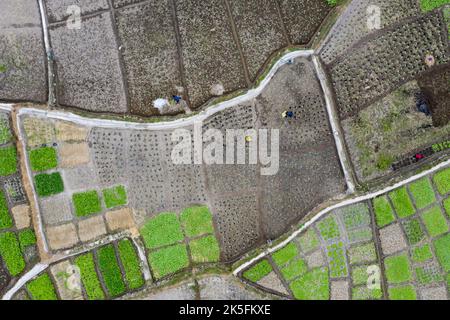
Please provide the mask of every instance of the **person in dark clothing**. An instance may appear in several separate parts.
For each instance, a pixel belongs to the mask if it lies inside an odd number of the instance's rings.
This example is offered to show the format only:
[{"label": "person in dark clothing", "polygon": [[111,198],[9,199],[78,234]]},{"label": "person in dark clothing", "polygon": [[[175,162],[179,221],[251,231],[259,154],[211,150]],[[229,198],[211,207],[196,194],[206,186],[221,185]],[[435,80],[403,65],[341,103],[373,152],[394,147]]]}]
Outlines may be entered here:
[{"label": "person in dark clothing", "polygon": [[182,97],[175,95],[173,95],[173,98],[176,103],[179,104],[182,99]]}]

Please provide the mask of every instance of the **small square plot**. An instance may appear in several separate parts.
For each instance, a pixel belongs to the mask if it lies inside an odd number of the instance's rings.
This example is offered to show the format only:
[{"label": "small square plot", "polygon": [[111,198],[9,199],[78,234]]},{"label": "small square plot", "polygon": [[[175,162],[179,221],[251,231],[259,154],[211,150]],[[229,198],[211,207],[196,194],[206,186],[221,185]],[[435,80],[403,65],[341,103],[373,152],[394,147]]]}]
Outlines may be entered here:
[{"label": "small square plot", "polygon": [[78,237],[75,225],[71,223],[52,227],[47,227],[47,238],[49,242],[50,247],[52,250],[56,250],[67,249],[72,247],[78,243]]},{"label": "small square plot", "polygon": [[319,239],[314,229],[313,228],[309,228],[309,229],[300,236],[299,235],[298,241],[300,248],[302,252],[307,253],[311,251],[316,249],[319,245],[320,244]]},{"label": "small square plot", "polygon": [[184,210],[181,214],[180,220],[183,226],[188,237],[192,237],[210,233],[214,231],[212,220],[212,215],[208,207],[204,206],[196,206]]},{"label": "small square plot", "polygon": [[356,228],[370,225],[371,221],[368,206],[364,203],[361,203],[349,206],[348,206],[339,210],[341,214],[342,220],[346,229],[349,230]]},{"label": "small square plot", "polygon": [[403,187],[395,190],[390,193],[389,194],[398,217],[403,218],[407,217],[414,214],[415,210],[406,188],[407,187]]},{"label": "small square plot", "polygon": [[368,263],[376,261],[377,259],[376,251],[374,243],[369,243],[367,244],[359,245],[351,247],[348,251],[349,259],[351,264],[354,265],[352,264]]},{"label": "small square plot", "polygon": [[339,227],[334,216],[335,215],[329,215],[329,216],[325,218],[317,224],[317,227],[323,239],[326,241],[338,238],[340,237],[340,234]]},{"label": "small square plot", "polygon": [[422,289],[420,292],[421,298],[423,300],[448,300],[447,290],[445,286],[440,286],[438,287],[434,287]]},{"label": "small square plot", "polygon": [[402,222],[405,233],[409,243],[412,245],[419,243],[425,236],[425,234],[420,223],[418,219],[414,218]]},{"label": "small square plot", "polygon": [[393,256],[386,258],[384,262],[385,266],[386,273],[386,277],[389,283],[394,284],[402,283],[410,281],[413,277],[409,260],[406,254],[400,254],[402,255]]},{"label": "small square plot", "polygon": [[69,198],[63,194],[53,197],[46,198],[41,200],[40,204],[41,214],[45,223],[45,224],[49,225],[58,224],[62,222],[72,221],[73,217],[71,210],[71,206]]},{"label": "small square plot", "polygon": [[385,255],[390,255],[397,252],[404,250],[408,246],[400,226],[398,223],[396,223],[384,228],[380,230],[380,238],[382,250]]},{"label": "small square plot", "polygon": [[150,249],[173,244],[182,241],[184,238],[184,236],[181,229],[181,225],[176,214],[168,212],[166,213],[162,213],[155,217],[151,219],[141,228],[140,232],[144,239],[146,247]]},{"label": "small square plot", "polygon": [[349,300],[349,285],[347,281],[332,281],[331,284],[331,300]]},{"label": "small square plot", "polygon": [[90,156],[88,144],[84,142],[79,143],[63,143],[59,146],[60,166],[62,168],[71,168],[83,165],[89,163],[90,159]]},{"label": "small square plot", "polygon": [[12,177],[8,179],[4,182],[4,186],[8,199],[13,205],[25,202],[26,200],[25,192],[24,192],[22,184],[20,177]]},{"label": "small square plot", "polygon": [[189,244],[190,250],[193,263],[200,263],[217,262],[220,257],[220,250],[218,242],[214,236],[208,236],[193,240]]},{"label": "small square plot", "polygon": [[78,224],[79,237],[82,242],[86,242],[94,240],[106,234],[106,229],[104,221],[102,216],[98,216],[91,218],[80,221]]},{"label": "small square plot", "polygon": [[23,122],[23,126],[25,130],[27,138],[27,146],[31,147],[35,147],[43,145],[48,145],[52,144],[55,140],[55,129],[53,123],[47,120],[40,119],[36,118],[26,118]]},{"label": "small square plot", "polygon": [[86,192],[76,193],[72,195],[72,199],[75,210],[75,214],[79,217],[83,217],[98,213],[102,211],[102,207],[98,193],[96,190],[91,190]]},{"label": "small square plot", "polygon": [[189,265],[189,261],[185,243],[171,246],[149,253],[149,262],[154,274],[155,278],[159,279],[168,275],[179,271],[185,268]]},{"label": "small square plot", "polygon": [[436,201],[436,197],[430,181],[429,182],[428,178],[424,178],[420,180],[410,184],[409,189],[415,201],[417,209],[421,209],[424,208]]},{"label": "small square plot", "polygon": [[431,237],[435,237],[443,234],[449,231],[449,227],[447,221],[443,214],[442,214],[440,206],[435,206],[422,214],[422,219],[424,223],[428,233]]},{"label": "small square plot", "polygon": [[62,174],[64,179],[64,182],[68,189],[73,190],[80,190],[91,189],[97,187],[99,183],[98,181],[97,174],[94,168],[89,165],[81,166],[76,168],[66,169],[62,170]]},{"label": "small square plot", "polygon": [[309,268],[312,269],[323,266],[327,263],[326,262],[324,255],[320,249],[311,253],[305,257],[306,262]]}]

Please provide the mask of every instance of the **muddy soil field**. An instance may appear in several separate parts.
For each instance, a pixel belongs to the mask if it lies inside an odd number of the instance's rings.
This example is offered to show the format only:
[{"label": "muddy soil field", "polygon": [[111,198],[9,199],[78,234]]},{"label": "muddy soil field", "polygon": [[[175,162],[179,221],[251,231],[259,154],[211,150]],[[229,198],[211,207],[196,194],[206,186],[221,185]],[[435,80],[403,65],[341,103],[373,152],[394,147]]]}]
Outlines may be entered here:
[{"label": "muddy soil field", "polygon": [[118,29],[119,41],[122,47],[121,53],[123,58],[130,100],[131,114],[150,115],[159,113],[154,109],[153,101],[167,95],[183,94],[177,88],[183,87],[176,41],[175,27],[173,18],[171,1],[166,0],[162,1],[150,1],[139,5],[122,8],[116,12],[116,24]]},{"label": "muddy soil field", "polygon": [[42,102],[47,101],[46,58],[39,11],[37,1],[21,0],[5,0],[0,3],[0,11],[2,15],[0,23],[0,100],[13,101],[29,101]]},{"label": "muddy soil field", "polygon": [[444,126],[448,124],[450,120],[450,93],[449,89],[450,79],[450,65],[448,64],[441,68],[420,78],[419,79],[419,86],[429,100],[432,111],[433,121],[434,126]]}]

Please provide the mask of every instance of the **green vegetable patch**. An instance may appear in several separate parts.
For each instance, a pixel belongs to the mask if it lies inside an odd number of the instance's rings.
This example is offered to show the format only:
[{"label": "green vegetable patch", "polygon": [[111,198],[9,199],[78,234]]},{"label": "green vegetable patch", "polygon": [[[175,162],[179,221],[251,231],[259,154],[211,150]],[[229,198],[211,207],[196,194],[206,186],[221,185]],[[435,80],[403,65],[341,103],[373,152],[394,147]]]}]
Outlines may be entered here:
[{"label": "green vegetable patch", "polygon": [[394,190],[389,195],[392,201],[394,207],[397,213],[397,214],[400,218],[404,218],[414,214],[415,212],[413,205],[405,187]]},{"label": "green vegetable patch", "polygon": [[0,190],[0,230],[9,228],[13,227],[13,221],[9,213],[7,202],[4,194],[2,190]]},{"label": "green vegetable patch", "polygon": [[8,270],[12,276],[16,276],[20,274],[25,269],[26,265],[25,261],[22,255],[19,242],[15,234],[11,232],[6,232],[1,234],[0,235],[0,253],[5,263]]},{"label": "green vegetable patch", "polygon": [[243,273],[243,277],[248,280],[256,283],[269,274],[273,270],[271,265],[270,264],[267,260],[262,260],[249,269],[247,270]]},{"label": "green vegetable patch", "polygon": [[449,229],[446,219],[442,213],[440,206],[435,206],[422,214],[422,219],[430,236],[435,237],[440,235],[446,233]]},{"label": "green vegetable patch", "polygon": [[318,229],[324,240],[329,240],[337,238],[340,236],[339,228],[337,223],[333,215],[329,215],[329,216],[318,223]]},{"label": "green vegetable patch", "polygon": [[297,256],[298,252],[296,245],[291,242],[288,244],[283,248],[279,250],[272,254],[272,257],[276,265],[280,267],[284,265],[295,258]]},{"label": "green vegetable patch", "polygon": [[126,190],[124,186],[119,185],[112,188],[106,189],[103,190],[103,197],[107,208],[113,208],[125,205],[127,204],[127,195]]},{"label": "green vegetable patch", "polygon": [[412,280],[412,274],[410,268],[410,264],[407,255],[397,255],[399,256],[394,256],[386,258],[385,261],[386,276],[389,283],[396,284],[406,282]]},{"label": "green vegetable patch", "polygon": [[393,210],[386,196],[382,196],[382,197],[375,198],[373,201],[374,210],[375,212],[377,225],[381,228],[395,221],[395,218]]},{"label": "green vegetable patch", "polygon": [[433,242],[435,250],[436,255],[440,264],[446,273],[450,272],[450,234],[448,234],[438,239]]},{"label": "green vegetable patch", "polygon": [[86,192],[78,193],[73,194],[73,201],[75,209],[76,214],[78,217],[82,217],[98,213],[102,211],[101,203],[97,191],[94,190]]},{"label": "green vegetable patch", "polygon": [[409,189],[415,201],[417,209],[421,209],[430,205],[436,201],[436,197],[430,181],[426,177],[420,180],[410,184]]},{"label": "green vegetable patch", "polygon": [[36,237],[34,231],[31,229],[26,229],[19,232],[19,239],[20,247],[24,250],[28,247],[36,244]]},{"label": "green vegetable patch", "polygon": [[122,295],[126,289],[118,263],[116,259],[115,251],[113,245],[106,245],[98,250],[98,259],[99,269],[107,289],[109,293],[112,297],[116,297]]},{"label": "green vegetable patch", "polygon": [[389,288],[388,292],[390,300],[417,300],[417,294],[413,286],[409,285],[404,286],[394,287]]},{"label": "green vegetable patch", "polygon": [[220,257],[220,250],[218,242],[214,236],[208,236],[201,238],[190,241],[189,244],[192,260],[195,263],[202,263],[217,262]]},{"label": "green vegetable patch", "polygon": [[50,174],[40,174],[35,176],[35,183],[37,194],[42,197],[44,197],[58,194],[64,191],[64,186],[63,181],[59,172],[57,172]]},{"label": "green vegetable patch", "polygon": [[48,274],[44,273],[29,282],[26,286],[33,300],[58,300],[55,290],[54,286]]},{"label": "green vegetable patch", "polygon": [[13,174],[17,172],[17,152],[15,147],[13,146],[9,146],[11,147],[6,147],[0,148],[0,176],[8,176]]},{"label": "green vegetable patch", "polygon": [[330,295],[329,292],[329,281],[328,272],[327,268],[317,268],[305,274],[301,277],[291,283],[290,286],[295,298],[301,300],[328,300]]},{"label": "green vegetable patch", "polygon": [[208,207],[204,206],[195,206],[184,210],[181,214],[180,219],[186,234],[189,237],[201,236],[202,235],[215,232],[214,231],[212,220],[212,215]]},{"label": "green vegetable patch", "polygon": [[92,253],[88,253],[75,258],[75,264],[79,267],[81,275],[81,279],[87,295],[89,300],[101,300],[105,298],[98,276],[96,272],[95,265]]},{"label": "green vegetable patch", "polygon": [[57,156],[56,149],[52,147],[43,147],[38,149],[32,150],[29,155],[30,162],[32,170],[36,172],[49,170],[57,167]]},{"label": "green vegetable patch", "polygon": [[174,244],[183,240],[184,236],[181,229],[181,225],[176,214],[174,213],[163,213],[151,219],[141,228],[140,232],[144,239],[145,244],[147,248],[151,249],[173,244]]},{"label": "green vegetable patch", "polygon": [[412,252],[411,254],[412,258],[415,262],[419,262],[419,263],[427,261],[432,259],[433,257],[433,255],[429,244],[427,244],[420,247],[414,248],[410,251]]},{"label": "green vegetable patch", "polygon": [[149,261],[155,277],[157,280],[171,274],[175,273],[189,266],[189,261],[187,252],[185,244],[177,244],[149,253]]},{"label": "green vegetable patch", "polygon": [[433,180],[437,188],[439,193],[442,195],[444,195],[450,192],[450,168],[448,168],[437,173],[433,178]]}]

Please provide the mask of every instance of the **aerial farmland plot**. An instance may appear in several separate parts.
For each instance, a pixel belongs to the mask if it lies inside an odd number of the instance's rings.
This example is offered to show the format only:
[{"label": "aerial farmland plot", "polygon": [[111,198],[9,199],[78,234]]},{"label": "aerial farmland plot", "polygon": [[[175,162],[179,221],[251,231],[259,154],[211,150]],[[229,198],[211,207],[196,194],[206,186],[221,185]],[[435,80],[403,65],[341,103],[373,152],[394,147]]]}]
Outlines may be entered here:
[{"label": "aerial farmland plot", "polygon": [[[202,317],[276,315],[284,308],[271,308],[278,304],[294,309],[303,300],[450,300],[450,2],[446,0],[160,0],[0,0],[0,42],[0,296],[7,308],[8,300],[82,300],[92,304],[100,300],[138,300],[169,315]],[[198,300],[216,300],[211,306],[200,305]],[[167,309],[159,300],[173,300]]]}]

